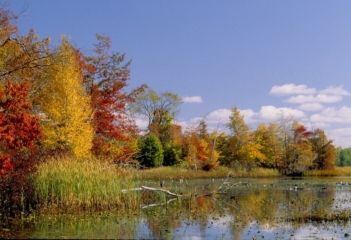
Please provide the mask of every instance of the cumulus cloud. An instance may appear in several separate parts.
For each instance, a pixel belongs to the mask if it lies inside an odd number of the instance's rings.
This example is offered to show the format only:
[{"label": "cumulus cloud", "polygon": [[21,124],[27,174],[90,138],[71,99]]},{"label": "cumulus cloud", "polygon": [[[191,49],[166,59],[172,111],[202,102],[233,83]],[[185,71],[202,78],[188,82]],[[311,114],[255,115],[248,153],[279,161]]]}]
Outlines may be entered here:
[{"label": "cumulus cloud", "polygon": [[229,109],[219,109],[217,110],[212,112],[206,116],[206,122],[211,123],[219,123],[219,122],[223,123],[227,123],[229,121],[229,117],[231,113],[231,110]]},{"label": "cumulus cloud", "polygon": [[285,102],[294,103],[331,103],[338,102],[342,100],[342,96],[336,95],[329,95],[323,94],[319,94],[315,96],[311,95],[299,95],[292,97],[288,98],[290,99],[285,100]]},{"label": "cumulus cloud", "polygon": [[316,114],[313,114],[310,118],[311,121],[314,122],[327,122],[334,123],[350,123],[351,121],[351,108],[344,106],[342,108],[338,109],[334,108],[336,107],[331,107],[323,109],[320,113]]},{"label": "cumulus cloud", "polygon": [[316,89],[314,88],[309,88],[305,85],[286,84],[285,85],[279,86],[273,86],[270,91],[270,94],[275,95],[286,95],[303,94],[312,94],[316,93]]},{"label": "cumulus cloud", "polygon": [[328,138],[334,140],[334,142],[333,142],[335,146],[340,146],[344,148],[350,147],[351,137],[351,128],[339,128],[335,129],[326,131]]},{"label": "cumulus cloud", "polygon": [[327,88],[323,90],[319,91],[319,93],[324,94],[334,95],[345,96],[350,96],[351,94],[343,88],[342,84],[341,86],[336,87],[334,86],[330,86]]},{"label": "cumulus cloud", "polygon": [[323,109],[325,107],[322,104],[318,103],[304,103],[302,104],[297,108],[304,111],[318,111]]},{"label": "cumulus cloud", "polygon": [[135,120],[135,122],[139,129],[144,130],[146,130],[148,126],[149,123],[147,119],[142,117],[136,117]]},{"label": "cumulus cloud", "polygon": [[202,96],[195,96],[189,97],[187,96],[182,98],[183,102],[188,103],[202,103],[203,101],[201,97]]},{"label": "cumulus cloud", "polygon": [[301,118],[305,116],[304,112],[300,110],[289,108],[284,107],[282,108],[278,108],[274,106],[262,106],[258,114],[255,115],[262,121],[273,121],[279,119],[282,115],[285,116],[291,116],[295,118]]}]

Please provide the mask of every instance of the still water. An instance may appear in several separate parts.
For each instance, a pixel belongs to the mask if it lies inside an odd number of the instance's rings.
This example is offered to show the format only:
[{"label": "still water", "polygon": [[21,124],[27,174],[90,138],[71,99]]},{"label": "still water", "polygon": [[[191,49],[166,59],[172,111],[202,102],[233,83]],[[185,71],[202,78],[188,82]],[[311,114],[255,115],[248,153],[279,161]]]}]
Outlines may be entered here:
[{"label": "still water", "polygon": [[[20,224],[12,224],[9,220],[1,222],[1,237],[20,238],[73,238],[92,239],[96,238],[131,239],[275,239],[351,239],[351,178],[288,178],[246,179],[230,178],[225,183],[223,179],[166,182],[164,188],[173,192],[182,193],[192,193],[192,198],[175,199],[158,192],[144,192],[141,208],[126,212],[115,211],[75,215],[58,215],[32,216],[23,220]],[[221,193],[209,197],[203,195],[217,190],[221,186]],[[147,183],[151,187],[157,187],[157,183]]]}]

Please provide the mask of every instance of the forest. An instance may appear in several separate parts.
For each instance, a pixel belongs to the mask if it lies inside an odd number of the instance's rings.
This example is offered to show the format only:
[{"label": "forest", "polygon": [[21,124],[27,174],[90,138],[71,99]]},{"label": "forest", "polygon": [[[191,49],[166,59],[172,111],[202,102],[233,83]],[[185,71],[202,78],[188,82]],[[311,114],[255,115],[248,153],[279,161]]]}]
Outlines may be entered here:
[{"label": "forest", "polygon": [[[104,166],[115,172],[119,177],[116,181],[123,181],[130,173],[119,170],[124,166],[134,166],[140,170],[166,166],[172,166],[179,169],[184,168],[196,171],[214,171],[220,166],[225,166],[234,171],[239,170],[251,171],[256,168],[277,169],[281,175],[302,175],[306,172],[316,170],[334,170],[335,164],[339,166],[351,166],[351,149],[336,148],[322,129],[309,130],[291,116],[281,115],[279,121],[259,124],[256,129],[250,129],[239,109],[233,104],[230,117],[226,124],[227,132],[209,131],[205,118],[193,126],[183,129],[176,121],[177,115],[181,109],[182,99],[178,94],[168,91],[157,93],[146,83],[131,91],[126,90],[129,82],[131,61],[125,60],[125,55],[110,51],[112,41],[108,36],[97,34],[91,55],[86,55],[65,36],[61,36],[61,44],[52,45],[49,37],[41,39],[32,28],[27,35],[20,35],[16,21],[19,17],[4,4],[0,9],[0,175],[1,195],[0,204],[3,209],[28,209],[34,206],[31,201],[43,204],[54,200],[47,200],[59,196],[53,192],[54,186],[65,182],[69,183],[71,177],[63,176],[71,169],[77,177],[88,171],[76,163]],[[144,131],[138,128],[135,121],[139,117],[148,118],[148,128]],[[46,182],[62,175],[62,180],[41,188]],[[112,171],[104,176],[114,178]],[[89,204],[96,204],[96,200],[89,200]],[[69,200],[76,197],[67,193]],[[56,169],[62,165],[64,170]]]}]

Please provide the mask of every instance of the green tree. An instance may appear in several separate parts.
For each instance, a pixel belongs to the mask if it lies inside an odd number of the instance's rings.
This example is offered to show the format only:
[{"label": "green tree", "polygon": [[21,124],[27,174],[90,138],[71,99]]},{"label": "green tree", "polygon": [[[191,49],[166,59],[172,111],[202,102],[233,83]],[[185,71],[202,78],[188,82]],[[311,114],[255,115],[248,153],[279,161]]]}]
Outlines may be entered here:
[{"label": "green tree", "polygon": [[139,143],[139,148],[140,150],[138,159],[140,163],[141,164],[148,167],[157,167],[162,165],[164,157],[163,153],[163,149],[161,143],[158,138],[154,135],[152,134],[148,134],[141,139]]},{"label": "green tree", "polygon": [[152,89],[148,88],[147,90],[139,93],[136,97],[136,101],[129,104],[129,106],[131,113],[142,116],[147,117],[148,121],[148,127],[149,131],[159,136],[160,131],[164,125],[168,123],[173,120],[179,111],[179,107],[183,100],[176,94],[169,92],[165,92],[158,94]]}]

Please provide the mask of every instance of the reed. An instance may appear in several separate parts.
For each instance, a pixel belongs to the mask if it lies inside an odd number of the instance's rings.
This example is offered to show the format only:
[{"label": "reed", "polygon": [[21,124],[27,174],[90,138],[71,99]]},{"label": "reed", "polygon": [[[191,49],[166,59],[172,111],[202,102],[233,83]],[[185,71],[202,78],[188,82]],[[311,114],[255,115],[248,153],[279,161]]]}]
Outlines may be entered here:
[{"label": "reed", "polygon": [[140,185],[136,175],[129,176],[106,163],[93,158],[89,159],[65,158],[56,159],[52,158],[41,164],[33,178],[36,197],[43,207],[50,208],[57,207],[61,212],[88,210],[99,210],[125,208],[132,208],[139,207],[140,198],[140,194],[133,192],[122,193],[120,190],[134,188]]},{"label": "reed", "polygon": [[277,169],[256,168],[251,171],[241,170],[240,171],[235,169],[226,167],[224,166],[220,166],[216,169],[212,169],[211,171],[207,171],[199,170],[197,171],[189,169],[181,168],[177,166],[173,166],[169,167],[162,167],[145,170],[140,171],[139,175],[141,179],[148,180],[158,180],[162,179],[166,180],[181,179],[201,179],[222,178],[226,178],[229,172],[231,172],[231,177],[275,177],[282,176]]},{"label": "reed", "polygon": [[335,169],[331,170],[316,170],[308,171],[304,173],[304,176],[313,176],[317,177],[330,176],[351,176],[351,167],[335,167]]}]

